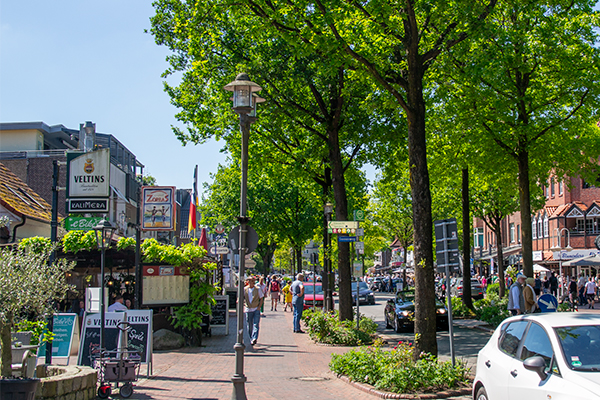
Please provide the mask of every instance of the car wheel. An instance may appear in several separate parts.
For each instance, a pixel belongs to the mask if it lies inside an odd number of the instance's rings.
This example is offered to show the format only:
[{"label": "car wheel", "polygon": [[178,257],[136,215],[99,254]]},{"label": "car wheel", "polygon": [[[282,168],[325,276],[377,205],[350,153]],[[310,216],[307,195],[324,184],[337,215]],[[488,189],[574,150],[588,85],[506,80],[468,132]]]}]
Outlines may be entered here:
[{"label": "car wheel", "polygon": [[398,317],[396,316],[394,319],[394,328],[396,333],[400,333],[403,331],[403,327]]},{"label": "car wheel", "polygon": [[478,390],[475,397],[475,400],[488,400],[488,396],[486,391],[484,387],[482,385]]}]

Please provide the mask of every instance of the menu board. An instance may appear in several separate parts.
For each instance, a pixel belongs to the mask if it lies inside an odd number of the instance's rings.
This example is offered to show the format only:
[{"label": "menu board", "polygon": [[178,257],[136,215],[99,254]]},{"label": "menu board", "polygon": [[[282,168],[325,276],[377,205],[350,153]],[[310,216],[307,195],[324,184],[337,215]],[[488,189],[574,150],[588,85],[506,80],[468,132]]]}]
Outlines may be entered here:
[{"label": "menu board", "polygon": [[[78,319],[76,314],[61,314],[53,315],[53,331],[54,337],[52,343],[52,357],[69,358],[74,334],[78,327]],[[44,341],[40,346],[38,352],[38,357],[45,357],[46,353],[46,344]]]},{"label": "menu board", "polygon": [[229,332],[229,296],[215,296],[216,305],[211,306],[212,313],[211,324],[210,322],[211,327],[220,326],[225,326],[227,335]]},{"label": "menu board", "polygon": [[[83,320],[83,328],[81,337],[78,361],[78,365],[92,366],[93,359],[98,356],[100,344],[100,313],[86,314]],[[104,338],[106,350],[110,352],[118,350],[120,335],[119,323],[123,322],[125,317],[125,312],[107,312],[105,315],[105,321]]]},{"label": "menu board", "polygon": [[128,332],[128,350],[138,351],[141,357],[141,362],[146,363],[151,360],[152,350],[152,338],[153,330],[152,326],[153,312],[152,310],[129,310],[126,312],[127,316],[127,320],[130,324],[130,328]]}]

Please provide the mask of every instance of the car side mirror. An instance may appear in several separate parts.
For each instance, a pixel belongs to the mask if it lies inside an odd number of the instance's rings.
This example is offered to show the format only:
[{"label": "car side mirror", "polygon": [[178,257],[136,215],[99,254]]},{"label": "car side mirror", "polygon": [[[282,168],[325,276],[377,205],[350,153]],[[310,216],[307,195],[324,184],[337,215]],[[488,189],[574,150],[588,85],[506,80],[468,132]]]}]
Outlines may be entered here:
[{"label": "car side mirror", "polygon": [[528,370],[536,372],[539,376],[542,381],[546,379],[547,375],[545,372],[546,364],[543,358],[539,356],[535,356],[526,359],[523,363],[524,368]]}]

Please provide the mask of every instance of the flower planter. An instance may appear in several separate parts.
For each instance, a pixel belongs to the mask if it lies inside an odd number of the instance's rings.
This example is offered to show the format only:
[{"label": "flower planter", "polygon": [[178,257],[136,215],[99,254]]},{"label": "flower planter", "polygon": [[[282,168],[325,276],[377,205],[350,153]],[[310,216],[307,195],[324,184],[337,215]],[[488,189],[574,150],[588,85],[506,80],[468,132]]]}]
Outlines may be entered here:
[{"label": "flower planter", "polygon": [[34,400],[37,387],[40,381],[39,379],[0,379],[0,399],[5,400]]}]

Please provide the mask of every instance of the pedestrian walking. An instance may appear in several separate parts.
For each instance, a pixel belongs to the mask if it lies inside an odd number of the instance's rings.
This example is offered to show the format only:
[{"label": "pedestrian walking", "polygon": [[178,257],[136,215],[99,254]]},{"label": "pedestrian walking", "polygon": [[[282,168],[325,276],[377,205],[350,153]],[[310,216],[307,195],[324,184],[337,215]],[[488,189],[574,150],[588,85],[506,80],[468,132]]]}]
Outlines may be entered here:
[{"label": "pedestrian walking", "polygon": [[583,305],[587,304],[587,300],[585,291],[587,280],[584,275],[583,273],[580,273],[577,283],[579,298],[579,305]]},{"label": "pedestrian walking", "polygon": [[293,327],[294,333],[305,333],[301,330],[300,323],[304,307],[304,283],[303,285],[304,278],[304,274],[298,274],[295,281],[292,284],[290,289],[292,293],[293,297],[292,301],[293,309]]},{"label": "pedestrian walking", "polygon": [[525,287],[523,289],[523,295],[525,306],[525,313],[534,313],[538,307],[536,299],[537,299],[534,286],[535,282],[534,278],[527,278]]},{"label": "pedestrian walking", "polygon": [[269,292],[271,300],[271,311],[277,311],[277,307],[280,297],[280,293],[281,289],[280,284],[276,277],[272,277],[271,281],[269,285]]},{"label": "pedestrian walking", "polygon": [[286,281],[286,285],[282,288],[282,292],[284,297],[283,302],[284,300],[284,312],[286,312],[289,306],[290,311],[293,311],[292,301],[293,299],[293,295],[291,291],[291,285],[290,281]]},{"label": "pedestrian walking", "polygon": [[596,284],[593,277],[589,277],[589,281],[587,282],[585,287],[586,291],[587,298],[589,303],[588,308],[593,309],[594,307],[595,302]]},{"label": "pedestrian walking", "polygon": [[539,272],[536,276],[534,284],[534,288],[536,296],[539,296],[541,293],[542,283]]},{"label": "pedestrian walking", "polygon": [[550,293],[556,297],[557,296],[558,282],[558,281],[554,273],[553,271],[549,279],[550,291]]},{"label": "pedestrian walking", "polygon": [[250,277],[246,281],[247,285],[244,289],[244,293],[245,307],[244,311],[246,315],[247,326],[252,345],[256,344],[258,339],[260,320],[261,316],[260,311],[261,304],[264,303],[264,293],[261,287],[255,284],[255,277]]},{"label": "pedestrian walking", "polygon": [[[268,291],[267,285],[266,285],[264,276],[261,276],[259,279],[257,287],[258,285],[261,289],[264,297],[266,295]],[[264,298],[263,296],[263,301],[261,302],[260,311],[262,317],[263,317],[267,316],[264,313]]]},{"label": "pedestrian walking", "polygon": [[526,280],[526,276],[522,273],[518,273],[516,277],[516,281],[511,285],[509,290],[508,307],[507,307],[513,316],[523,314],[525,313],[525,302],[523,294],[523,288],[525,284]]}]

